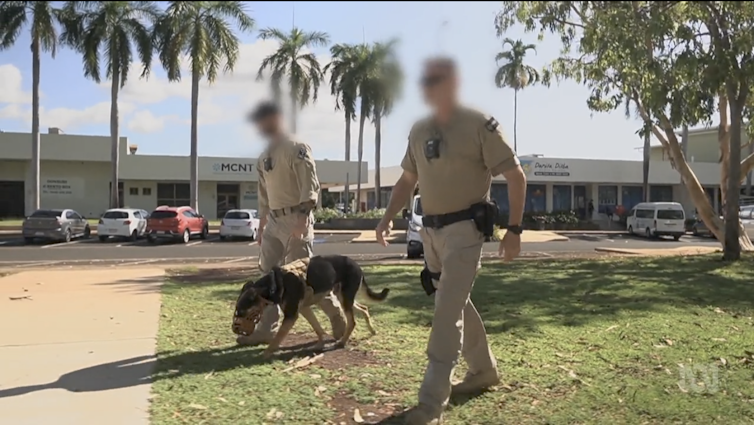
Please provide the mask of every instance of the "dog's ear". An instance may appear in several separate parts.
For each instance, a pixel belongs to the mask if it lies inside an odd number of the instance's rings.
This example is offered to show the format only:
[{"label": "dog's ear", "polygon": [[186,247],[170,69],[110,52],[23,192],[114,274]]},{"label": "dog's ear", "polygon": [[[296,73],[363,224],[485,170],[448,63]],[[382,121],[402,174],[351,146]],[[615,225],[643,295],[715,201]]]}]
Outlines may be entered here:
[{"label": "dog's ear", "polygon": [[249,281],[245,283],[241,289],[239,296],[254,285],[254,281],[253,280],[249,280]]},{"label": "dog's ear", "polygon": [[284,273],[281,268],[277,267],[273,267],[270,273],[271,280],[269,293],[270,297],[270,301],[276,304],[280,304],[282,302],[283,284],[283,279]]}]

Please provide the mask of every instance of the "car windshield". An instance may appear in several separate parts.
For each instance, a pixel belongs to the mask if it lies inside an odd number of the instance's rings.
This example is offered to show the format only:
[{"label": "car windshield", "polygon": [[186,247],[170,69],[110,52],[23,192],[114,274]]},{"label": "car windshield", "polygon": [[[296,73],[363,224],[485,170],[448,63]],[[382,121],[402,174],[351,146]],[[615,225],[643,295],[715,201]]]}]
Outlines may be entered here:
[{"label": "car windshield", "polygon": [[127,219],[129,216],[127,212],[121,211],[107,211],[103,216],[103,218],[108,219]]},{"label": "car windshield", "polygon": [[415,202],[413,212],[415,215],[422,216],[423,214],[422,209],[421,198],[417,198]]},{"label": "car windshield", "polygon": [[164,219],[175,218],[178,214],[174,211],[168,211],[156,210],[158,211],[153,211],[150,215],[149,219]]},{"label": "car windshield", "polygon": [[225,219],[239,219],[248,220],[250,217],[249,213],[242,211],[230,211],[225,214]]},{"label": "car windshield", "polygon": [[37,210],[29,217],[34,218],[60,218],[62,214],[62,211],[48,210]]},{"label": "car windshield", "polygon": [[684,220],[684,215],[683,211],[679,210],[657,210],[657,219],[672,220]]}]

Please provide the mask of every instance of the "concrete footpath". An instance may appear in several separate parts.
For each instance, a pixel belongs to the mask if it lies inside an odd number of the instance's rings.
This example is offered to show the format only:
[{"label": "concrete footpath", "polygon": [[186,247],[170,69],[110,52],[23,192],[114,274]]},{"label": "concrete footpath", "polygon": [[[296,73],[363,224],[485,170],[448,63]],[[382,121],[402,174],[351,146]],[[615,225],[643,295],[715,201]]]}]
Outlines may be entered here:
[{"label": "concrete footpath", "polygon": [[16,425],[52,423],[59,425],[136,425],[149,423],[150,375],[153,367],[160,306],[160,289],[164,276],[163,268],[126,268],[117,270],[27,271],[0,278],[0,410],[1,422]]}]

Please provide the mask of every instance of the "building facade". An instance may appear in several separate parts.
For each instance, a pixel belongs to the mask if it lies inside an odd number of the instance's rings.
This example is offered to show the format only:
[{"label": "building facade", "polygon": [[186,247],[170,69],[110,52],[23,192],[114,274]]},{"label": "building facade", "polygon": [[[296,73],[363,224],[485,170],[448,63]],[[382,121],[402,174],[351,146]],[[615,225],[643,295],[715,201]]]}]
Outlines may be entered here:
[{"label": "building facade", "polygon": [[[58,129],[50,129],[50,133],[41,136],[41,189],[40,200],[42,208],[73,208],[86,217],[98,217],[109,207],[111,166],[109,136],[62,135]],[[189,177],[190,173],[190,162],[187,156],[139,155],[136,145],[129,145],[127,137],[121,137],[118,188],[122,206],[150,210],[160,205],[182,206],[190,203]],[[234,208],[256,208],[258,204],[256,158],[200,157],[198,170],[199,178],[199,212],[211,219],[222,217],[225,211]],[[22,217],[32,212],[31,137],[28,133],[0,133],[0,217]],[[317,160],[317,170],[323,188],[345,184],[347,175],[357,176],[357,162]],[[366,177],[366,163],[361,174]]]},{"label": "building facade", "polygon": [[[527,176],[528,183],[525,210],[529,212],[547,212],[573,210],[583,217],[587,216],[589,200],[594,206],[593,219],[607,218],[608,212],[614,212],[619,205],[629,210],[644,199],[642,161],[533,157],[524,156],[520,158],[523,169]],[[720,209],[720,193],[719,189],[721,172],[716,128],[690,131],[687,155],[690,166],[707,193],[714,207]],[[688,215],[693,214],[695,209],[677,171],[673,169],[667,155],[660,146],[653,146],[651,152],[649,179],[649,201],[673,201],[682,203]],[[388,167],[381,170],[381,206],[386,207],[391,188],[402,172],[401,167]],[[493,180],[491,195],[498,203],[502,211],[508,211],[508,199],[507,186],[503,177],[499,176]],[[362,209],[369,209],[375,206],[374,179],[374,170],[369,170],[367,184],[362,184]],[[333,187],[330,192],[343,192],[345,187]],[[351,191],[355,193],[357,186],[351,185]]]}]

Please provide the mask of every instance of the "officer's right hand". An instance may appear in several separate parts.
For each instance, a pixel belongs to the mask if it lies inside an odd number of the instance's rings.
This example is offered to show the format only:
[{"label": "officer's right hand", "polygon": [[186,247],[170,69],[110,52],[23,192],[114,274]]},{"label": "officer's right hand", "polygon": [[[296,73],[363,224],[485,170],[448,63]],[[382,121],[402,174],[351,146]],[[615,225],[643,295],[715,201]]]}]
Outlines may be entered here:
[{"label": "officer's right hand", "polygon": [[264,227],[260,227],[257,232],[256,239],[258,245],[261,246],[262,242]]},{"label": "officer's right hand", "polygon": [[392,221],[383,219],[378,225],[375,230],[376,238],[377,242],[384,247],[388,246],[388,242],[384,238],[390,235],[390,231],[392,227]]}]

